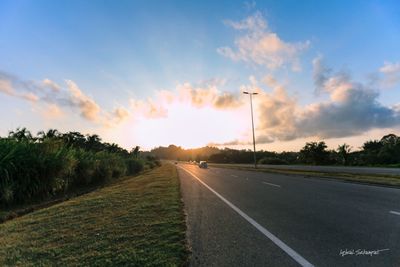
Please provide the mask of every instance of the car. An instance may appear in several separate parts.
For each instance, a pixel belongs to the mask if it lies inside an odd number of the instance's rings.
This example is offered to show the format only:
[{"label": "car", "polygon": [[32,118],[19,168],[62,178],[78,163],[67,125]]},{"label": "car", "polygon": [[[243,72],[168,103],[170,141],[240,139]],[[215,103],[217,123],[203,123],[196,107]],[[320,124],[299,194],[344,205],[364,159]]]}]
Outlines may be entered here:
[{"label": "car", "polygon": [[206,168],[204,169],[208,168],[208,165],[206,161],[200,161],[199,165],[198,163],[199,168]]}]

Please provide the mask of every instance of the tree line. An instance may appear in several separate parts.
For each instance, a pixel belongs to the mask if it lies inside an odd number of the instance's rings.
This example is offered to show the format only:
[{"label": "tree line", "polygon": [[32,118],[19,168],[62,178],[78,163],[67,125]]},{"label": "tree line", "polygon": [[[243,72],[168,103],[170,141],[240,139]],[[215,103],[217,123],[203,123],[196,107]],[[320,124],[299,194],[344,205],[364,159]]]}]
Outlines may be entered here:
[{"label": "tree line", "polygon": [[[389,134],[384,136],[379,140],[370,140],[365,142],[360,149],[356,150],[345,143],[339,146],[335,149],[329,149],[324,141],[312,142],[307,142],[301,150],[297,152],[280,152],[282,153],[261,150],[256,152],[256,156],[258,160],[258,164],[298,164],[321,165],[367,166],[389,166],[400,167],[400,138],[394,134]],[[196,149],[184,149],[178,146],[171,145],[167,147],[159,147],[150,151],[150,154],[165,159],[191,161],[196,161],[205,160],[216,163],[254,163],[253,151],[249,150],[239,150],[227,148],[221,149],[213,147],[207,147]]]},{"label": "tree line", "polygon": [[78,132],[72,132],[62,133],[55,129],[38,132],[35,137],[25,128],[19,128],[14,131],[10,131],[7,137],[0,137],[0,206],[6,206],[44,200],[57,195],[62,195],[75,190],[92,187],[122,176],[135,174],[146,168],[153,168],[161,163],[152,156],[144,158],[140,155],[140,149],[137,145],[130,152],[114,144],[103,142],[98,135],[84,135]]}]

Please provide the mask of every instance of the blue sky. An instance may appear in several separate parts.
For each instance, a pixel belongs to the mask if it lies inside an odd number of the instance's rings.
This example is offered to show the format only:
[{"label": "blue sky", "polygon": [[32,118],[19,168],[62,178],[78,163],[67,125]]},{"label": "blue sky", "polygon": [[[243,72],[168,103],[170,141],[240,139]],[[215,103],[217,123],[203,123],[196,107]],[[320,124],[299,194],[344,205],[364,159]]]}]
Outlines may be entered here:
[{"label": "blue sky", "polygon": [[[136,117],[143,117],[143,121],[166,119],[168,115],[147,117],[140,113],[147,107],[132,106],[133,101],[143,101],[142,105],[146,106],[149,99],[155,106],[160,107],[158,94],[162,89],[179,95],[177,87],[188,82],[195,93],[200,89],[209,89],[215,85],[219,93],[228,93],[239,99],[241,89],[257,79],[259,89],[268,94],[274,91],[274,86],[261,84],[267,74],[283,87],[289,97],[295,97],[297,106],[305,113],[309,105],[326,103],[331,98],[334,90],[322,89],[325,93],[316,95],[313,72],[316,66],[311,62],[318,57],[322,58],[326,68],[332,69],[330,78],[338,77],[340,73],[345,73],[353,83],[362,83],[366,88],[373,81],[372,89],[379,93],[373,100],[394,111],[392,107],[400,102],[397,67],[400,57],[400,3],[396,1],[262,1],[253,2],[233,1],[8,1],[1,0],[0,5],[0,72],[5,73],[4,80],[14,77],[13,85],[16,93],[0,93],[2,121],[0,128],[0,136],[18,126],[26,126],[35,132],[44,128],[59,128],[66,131],[99,132],[109,141],[128,146],[143,142],[144,137],[135,136],[134,131],[144,131]],[[43,96],[31,101],[15,95],[28,93],[41,94],[33,89],[17,87],[15,80],[36,83],[47,79],[71,92],[64,80],[70,80],[77,85],[85,101],[89,99],[99,108],[99,113],[110,114],[120,107],[130,113],[126,122],[107,123],[103,120],[112,120],[111,115],[104,116],[100,123],[82,115],[82,97],[68,100],[66,105]],[[341,136],[320,130],[290,137],[281,135],[282,130],[271,129],[275,134],[264,135],[274,125],[262,122],[264,114],[259,114],[260,136],[269,141],[265,142],[277,150],[295,148],[307,138],[322,138],[342,141],[347,137],[357,146],[368,137],[377,139],[381,129],[398,130],[397,113],[392,113],[393,122],[382,125],[378,123],[352,131],[345,131],[348,136]],[[262,38],[272,33],[296,52],[283,55],[267,54],[285,62],[280,65],[272,67],[265,62],[258,61],[257,56],[241,55],[241,59],[222,53],[220,48],[225,47],[236,53],[240,48],[236,43],[242,37]],[[244,22],[248,18],[259,18],[268,26],[255,29],[233,27],[234,23]],[[233,141],[246,147],[247,134],[237,132],[237,137],[231,136],[235,140],[221,140],[221,143]],[[269,98],[265,99],[259,98],[260,112],[264,110]],[[121,132],[128,127],[133,136],[121,138]],[[53,119],[47,107],[64,115]],[[157,139],[152,142],[144,142],[145,147],[157,146]],[[297,61],[302,70],[293,70],[292,61]],[[220,140],[204,140],[195,145],[203,145]],[[179,140],[164,138],[160,145]],[[386,61],[390,73],[380,71]],[[255,37],[256,31],[264,31]],[[168,102],[163,109],[169,110]],[[296,44],[305,47],[296,49]],[[390,87],[386,81],[391,78]],[[299,116],[292,121],[301,120]],[[191,146],[190,141],[184,146]]]}]

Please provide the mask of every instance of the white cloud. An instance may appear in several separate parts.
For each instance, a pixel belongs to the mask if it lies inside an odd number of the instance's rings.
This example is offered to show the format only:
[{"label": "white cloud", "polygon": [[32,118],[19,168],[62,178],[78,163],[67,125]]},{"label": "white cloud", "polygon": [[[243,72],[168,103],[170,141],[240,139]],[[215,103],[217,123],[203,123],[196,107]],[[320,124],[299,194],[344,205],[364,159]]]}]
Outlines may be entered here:
[{"label": "white cloud", "polygon": [[301,69],[299,58],[298,59],[300,53],[309,47],[310,43],[309,41],[293,43],[283,41],[278,35],[270,30],[266,21],[263,17],[260,12],[256,12],[255,14],[239,22],[229,21],[224,22],[236,30],[243,32],[239,36],[235,38],[235,48],[227,47],[221,47],[217,49],[218,53],[235,61],[242,61],[267,67],[269,69],[276,69],[287,65],[291,66],[292,70],[297,71]]},{"label": "white cloud", "polygon": [[393,63],[389,62],[384,62],[384,66],[382,66],[379,70],[383,75],[383,85],[386,87],[393,87],[397,85],[400,81],[400,62]]}]

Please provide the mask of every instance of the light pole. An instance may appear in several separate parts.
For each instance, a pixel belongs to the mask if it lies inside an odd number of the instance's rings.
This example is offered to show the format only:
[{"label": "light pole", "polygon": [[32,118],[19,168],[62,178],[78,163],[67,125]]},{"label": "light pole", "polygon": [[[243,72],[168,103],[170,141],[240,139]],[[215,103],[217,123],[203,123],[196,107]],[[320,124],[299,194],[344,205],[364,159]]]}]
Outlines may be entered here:
[{"label": "light pole", "polygon": [[253,112],[252,101],[252,97],[253,95],[257,95],[259,93],[253,92],[249,92],[245,91],[242,93],[247,94],[250,96],[251,113],[252,129],[253,139],[253,143],[254,161],[254,167],[257,168],[256,150],[255,145],[255,138],[254,127]]}]

